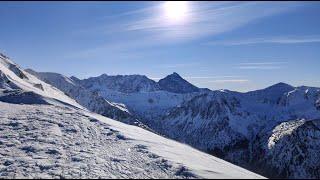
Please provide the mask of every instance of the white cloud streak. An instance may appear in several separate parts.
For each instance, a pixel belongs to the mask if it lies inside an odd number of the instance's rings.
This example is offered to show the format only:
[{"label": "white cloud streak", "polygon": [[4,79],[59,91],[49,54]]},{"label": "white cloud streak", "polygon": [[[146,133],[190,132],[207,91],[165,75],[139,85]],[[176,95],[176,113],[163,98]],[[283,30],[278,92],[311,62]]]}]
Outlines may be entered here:
[{"label": "white cloud streak", "polygon": [[277,66],[240,66],[237,68],[242,69],[254,69],[267,70],[280,69],[283,67]]},{"label": "white cloud streak", "polygon": [[206,43],[209,45],[224,45],[229,46],[242,45],[261,44],[295,44],[316,43],[320,43],[320,36],[312,35],[314,36],[297,36],[279,37],[259,38],[246,39],[238,40],[232,40],[220,41]]},{"label": "white cloud streak", "polygon": [[184,78],[188,79],[213,79],[228,78],[233,78],[242,77],[240,76],[191,76],[187,77]]},{"label": "white cloud streak", "polygon": [[247,83],[250,81],[247,79],[222,79],[218,80],[208,81],[211,83]]},{"label": "white cloud streak", "polygon": [[192,67],[197,66],[200,64],[198,63],[181,63],[177,64],[166,64],[158,66],[156,67],[165,68],[177,68]]},{"label": "white cloud streak", "polygon": [[247,63],[241,63],[235,66],[237,67],[234,67],[238,69],[251,70],[269,70],[282,69],[285,65],[289,64],[286,62],[251,62]]}]

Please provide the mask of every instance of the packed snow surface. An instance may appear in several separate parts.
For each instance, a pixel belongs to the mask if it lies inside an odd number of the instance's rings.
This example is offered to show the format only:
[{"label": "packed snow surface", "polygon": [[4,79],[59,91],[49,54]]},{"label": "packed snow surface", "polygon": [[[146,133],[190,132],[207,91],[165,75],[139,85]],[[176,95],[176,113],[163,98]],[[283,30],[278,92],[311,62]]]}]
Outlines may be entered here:
[{"label": "packed snow surface", "polygon": [[167,139],[135,126],[131,126],[87,111],[59,105],[28,105],[12,104],[0,102],[0,178],[196,178],[200,177],[207,178],[264,178],[260,176],[222,160],[201,152],[183,144]]}]

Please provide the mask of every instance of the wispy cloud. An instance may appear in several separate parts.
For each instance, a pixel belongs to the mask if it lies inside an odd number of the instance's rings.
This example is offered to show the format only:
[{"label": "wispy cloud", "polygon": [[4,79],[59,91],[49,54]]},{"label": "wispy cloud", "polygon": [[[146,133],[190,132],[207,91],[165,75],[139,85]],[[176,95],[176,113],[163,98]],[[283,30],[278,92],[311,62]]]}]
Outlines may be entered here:
[{"label": "wispy cloud", "polygon": [[105,23],[100,22],[99,24],[106,24],[99,27],[89,27],[93,30],[83,31],[88,35],[94,35],[101,34],[102,37],[109,37],[109,41],[85,52],[92,54],[111,49],[115,49],[118,51],[128,50],[134,51],[140,48],[144,48],[152,46],[158,46],[184,42],[200,39],[207,36],[213,36],[236,29],[263,18],[290,11],[295,9],[301,5],[297,2],[264,2],[188,2],[189,9],[184,20],[178,23],[170,21],[164,14],[163,2],[156,2],[153,6],[135,10],[107,18]]},{"label": "wispy cloud", "polygon": [[249,69],[265,70],[269,70],[280,69],[284,67],[289,63],[287,62],[251,62],[247,63],[240,63],[235,66],[235,68],[240,69],[244,69],[251,70]]},{"label": "wispy cloud", "polygon": [[179,63],[175,64],[166,64],[158,66],[156,67],[163,68],[179,68],[192,67],[197,66],[200,64],[198,63]]},{"label": "wispy cloud", "polygon": [[189,79],[214,79],[229,78],[234,78],[243,77],[241,76],[188,76],[184,78]]},{"label": "wispy cloud", "polygon": [[209,2],[207,3],[189,2],[190,9],[187,13],[185,21],[178,23],[170,23],[170,20],[163,16],[163,12],[161,12],[161,4],[159,4],[159,10],[154,14],[146,14],[140,18],[125,25],[125,31],[139,31],[152,32],[156,38],[160,36],[164,38],[168,38],[175,41],[182,40],[188,40],[200,38],[209,35],[214,35],[235,29],[262,18],[289,11],[297,7],[299,3],[251,2],[237,2],[221,3],[223,4]]},{"label": "wispy cloud", "polygon": [[280,69],[283,67],[277,66],[240,66],[237,68],[242,69],[254,69],[267,70]]},{"label": "wispy cloud", "polygon": [[211,83],[247,83],[250,81],[247,79],[222,79],[218,80],[208,81]]},{"label": "wispy cloud", "polygon": [[241,45],[260,44],[291,44],[310,43],[320,43],[320,36],[312,35],[314,36],[294,36],[274,37],[256,38],[246,39],[236,40],[232,40],[220,41],[206,43],[209,45],[228,45],[226,46]]}]

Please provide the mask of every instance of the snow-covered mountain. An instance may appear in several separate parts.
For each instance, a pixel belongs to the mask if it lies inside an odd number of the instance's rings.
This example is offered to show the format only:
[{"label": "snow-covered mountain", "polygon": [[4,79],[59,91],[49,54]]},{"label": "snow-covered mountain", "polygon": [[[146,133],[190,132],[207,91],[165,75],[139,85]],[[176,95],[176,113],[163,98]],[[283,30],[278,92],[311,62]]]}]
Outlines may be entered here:
[{"label": "snow-covered mountain", "polygon": [[[63,92],[30,74],[12,62],[5,56],[1,54],[0,59],[0,162],[0,178],[134,178],[263,178],[263,177],[222,160],[199,151],[191,147],[163,137],[138,127],[125,124],[91,112]],[[49,77],[54,77],[54,82],[66,88],[74,88],[71,79],[55,74],[45,74]],[[82,90],[78,90],[79,94],[88,95]]]},{"label": "snow-covered mountain", "polygon": [[[90,78],[82,80],[72,77],[72,79],[80,84],[86,89],[97,94],[110,101],[125,104],[128,108],[133,114],[144,117],[147,116],[150,118],[159,116],[165,113],[170,109],[177,106],[187,99],[193,96],[192,93],[175,93],[166,91],[160,88],[159,84],[153,80],[149,79],[145,76],[137,75],[114,76],[100,75],[102,76]],[[109,85],[111,84],[117,84],[117,86]],[[119,78],[123,83],[119,83]],[[123,82],[131,82],[129,84]],[[147,85],[143,85],[143,83],[147,83]]]},{"label": "snow-covered mountain", "polygon": [[263,158],[263,160],[267,166],[272,167],[276,167],[280,176],[284,177],[295,178],[312,178],[319,177],[320,157],[319,151],[320,145],[320,119],[312,120],[298,119],[300,120],[293,120],[286,122],[282,123],[273,129],[271,137],[269,137],[268,142],[266,157]]},{"label": "snow-covered mountain", "polygon": [[54,87],[38,79],[34,76],[24,71],[16,64],[11,61],[6,55],[0,54],[0,101],[19,104],[19,103],[30,104],[35,102],[43,104],[60,103],[66,103],[75,107],[82,108],[82,106],[78,104],[75,100],[67,96],[61,91]]},{"label": "snow-covered mountain", "polygon": [[119,104],[110,102],[105,99],[98,94],[88,90],[80,85],[76,79],[72,79],[60,74],[56,73],[41,72],[37,72],[31,69],[27,69],[26,71],[47,83],[51,84],[65,93],[69,96],[76,100],[77,102],[91,111],[113,119],[119,120],[128,124],[136,125],[149,129],[135,117],[129,111],[123,104]]},{"label": "snow-covered mountain", "polygon": [[125,75],[109,76],[105,74],[103,74],[103,75],[82,80],[82,85],[87,88],[89,88],[94,91],[97,90],[104,88],[103,89],[125,93],[144,92],[148,92],[160,90],[160,88],[158,84],[154,81],[142,75]]},{"label": "snow-covered mountain", "polygon": [[[179,107],[174,108],[166,115],[159,119],[156,126],[151,126],[151,128],[158,128],[159,131],[167,136],[177,140],[191,145],[216,156],[263,174],[269,177],[284,177],[299,178],[304,177],[319,178],[319,165],[308,161],[313,158],[320,160],[320,156],[313,153],[308,153],[318,144],[311,142],[307,142],[309,137],[305,137],[305,141],[301,148],[296,146],[299,142],[295,141],[294,134],[288,134],[290,141],[282,141],[291,145],[276,141],[278,147],[296,147],[296,149],[294,153],[287,153],[294,150],[288,149],[284,151],[265,148],[269,143],[268,139],[273,136],[272,132],[282,123],[295,119],[316,119],[320,117],[319,103],[320,95],[320,88],[304,87],[294,87],[281,83],[259,91],[244,93],[240,93],[228,91],[216,91],[209,93],[200,94],[185,102]],[[298,153],[302,153],[301,163],[298,167],[295,161]],[[320,134],[317,132],[310,135],[315,139],[320,139]],[[277,157],[285,157],[285,165],[282,165],[283,161],[277,159]],[[277,128],[280,133],[286,133],[286,130]],[[316,152],[320,154],[320,150],[317,148]],[[260,148],[265,150],[258,151]],[[316,131],[317,127],[312,131]],[[307,132],[305,136],[309,136]],[[257,161],[261,163],[256,164]]]},{"label": "snow-covered mountain", "polygon": [[294,87],[285,83],[278,83],[276,84],[271,86],[267,88],[260,90],[252,91],[247,93],[248,95],[253,97],[258,101],[262,103],[276,104],[279,99],[280,98],[286,93],[291,91],[295,89]]},{"label": "snow-covered mountain", "polygon": [[[211,90],[205,89],[201,89],[196,87],[185,80],[181,76],[176,73],[174,73],[156,82],[144,76],[140,75],[111,76],[103,75],[82,80],[75,77],[70,77],[72,79],[80,84],[87,89],[100,95],[104,98],[110,101],[125,104],[128,108],[134,114],[141,117],[145,120],[160,116],[166,113],[173,108],[180,105],[184,101],[189,99],[199,92],[208,92]],[[153,121],[148,122],[153,124]]]},{"label": "snow-covered mountain", "polygon": [[159,81],[158,83],[162,90],[175,93],[187,93],[198,92],[201,90],[182,78],[180,75],[174,72],[175,73],[171,74],[164,78],[160,80]]},{"label": "snow-covered mountain", "polygon": [[85,87],[90,89],[94,91],[98,91],[102,89],[106,90],[119,92],[124,93],[137,93],[152,92],[161,90],[174,93],[187,93],[198,92],[201,90],[184,79],[178,74],[174,72],[174,73],[164,78],[159,80],[159,82],[156,82],[150,79],[143,75],[123,75],[111,76],[104,74],[100,76],[88,78],[89,79],[80,80],[74,77],[73,78],[75,79]]}]

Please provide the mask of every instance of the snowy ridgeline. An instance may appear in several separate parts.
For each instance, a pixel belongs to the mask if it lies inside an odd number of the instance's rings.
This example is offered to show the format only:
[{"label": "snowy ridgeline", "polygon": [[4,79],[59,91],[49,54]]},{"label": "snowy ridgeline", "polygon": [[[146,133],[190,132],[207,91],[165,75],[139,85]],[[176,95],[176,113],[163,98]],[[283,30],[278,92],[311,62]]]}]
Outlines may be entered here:
[{"label": "snowy ridgeline", "polygon": [[[80,101],[81,99],[71,99],[86,93],[91,94],[81,88],[75,93],[67,95],[73,90],[73,82],[68,79],[59,82],[67,81],[69,85],[63,90],[68,92],[62,92],[61,89],[38,79],[34,76],[24,71],[17,65],[1,54],[0,59],[0,178],[197,178],[201,177],[208,178],[263,178],[263,177],[222,160],[194,149],[189,146],[170,140],[138,127],[125,124],[88,111],[92,102]],[[117,112],[120,110],[124,112],[129,113],[123,104],[110,103],[107,107]],[[120,121],[124,121],[116,112],[110,115],[118,116]]]}]

